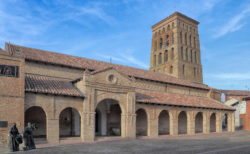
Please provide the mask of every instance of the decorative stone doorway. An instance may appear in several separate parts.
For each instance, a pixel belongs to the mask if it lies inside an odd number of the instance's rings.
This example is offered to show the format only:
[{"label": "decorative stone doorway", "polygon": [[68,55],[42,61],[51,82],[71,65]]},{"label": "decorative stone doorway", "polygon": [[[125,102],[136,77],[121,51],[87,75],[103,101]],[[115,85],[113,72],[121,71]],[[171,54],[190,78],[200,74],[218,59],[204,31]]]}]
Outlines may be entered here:
[{"label": "decorative stone doorway", "polygon": [[111,99],[105,99],[98,103],[98,104],[95,111],[95,136],[121,136],[121,117],[122,111],[118,101]]}]

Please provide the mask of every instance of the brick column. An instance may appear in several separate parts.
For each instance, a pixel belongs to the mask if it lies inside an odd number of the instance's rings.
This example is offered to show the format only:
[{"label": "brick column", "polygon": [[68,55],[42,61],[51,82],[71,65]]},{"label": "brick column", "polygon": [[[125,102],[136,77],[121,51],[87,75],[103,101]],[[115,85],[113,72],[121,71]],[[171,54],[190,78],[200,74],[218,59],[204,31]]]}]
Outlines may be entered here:
[{"label": "brick column", "polygon": [[156,115],[156,111],[155,109],[151,109],[150,111],[149,109],[149,113],[148,116],[149,114],[148,121],[148,136],[153,137],[158,137],[158,117]]},{"label": "brick column", "polygon": [[122,114],[121,127],[122,128],[121,132],[121,136],[125,138],[136,138],[136,114]]},{"label": "brick column", "polygon": [[169,112],[169,116],[170,120],[169,118],[170,122],[170,135],[178,135],[178,118],[177,111],[173,110],[170,110]]},{"label": "brick column", "polygon": [[127,107],[123,114],[122,115],[121,126],[122,130],[121,135],[122,137],[131,138],[136,138],[136,118],[135,109],[136,99],[135,92],[129,92],[127,95]]},{"label": "brick column", "polygon": [[148,128],[149,128],[148,131],[148,136],[153,137],[158,137],[158,123],[157,119],[149,119]]},{"label": "brick column", "polygon": [[95,129],[94,125],[95,121],[94,123],[95,117],[95,112],[84,112],[82,117],[81,120],[81,137],[82,141],[87,142],[93,142],[95,137]]},{"label": "brick column", "polygon": [[210,133],[210,113],[208,112],[203,112],[203,133],[206,134]]},{"label": "brick column", "polygon": [[234,132],[235,128],[234,123],[235,123],[234,119],[235,120],[233,111],[232,113],[228,113],[228,132]]},{"label": "brick column", "polygon": [[222,116],[220,112],[217,112],[216,115],[216,132],[218,133],[222,132],[222,117],[220,116]]},{"label": "brick column", "polygon": [[47,119],[47,139],[48,143],[53,143],[53,144],[57,143],[55,144],[59,143],[59,119]]},{"label": "brick column", "polygon": [[232,116],[232,128],[231,132],[235,132],[235,115],[233,111]]},{"label": "brick column", "polygon": [[186,112],[187,114],[187,134],[190,135],[191,135],[195,134],[195,119],[194,112],[192,111],[188,111]]}]

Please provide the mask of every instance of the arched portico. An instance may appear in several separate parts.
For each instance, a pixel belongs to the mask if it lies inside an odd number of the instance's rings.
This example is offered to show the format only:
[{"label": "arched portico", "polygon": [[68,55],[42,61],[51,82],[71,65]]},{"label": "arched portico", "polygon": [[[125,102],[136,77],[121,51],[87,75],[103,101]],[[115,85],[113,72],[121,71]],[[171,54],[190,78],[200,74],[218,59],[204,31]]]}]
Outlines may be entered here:
[{"label": "arched portico", "polygon": [[81,133],[81,117],[79,113],[76,109],[71,107],[66,107],[68,108],[63,109],[60,114],[59,117],[59,137],[80,137]]},{"label": "arched portico", "polygon": [[121,116],[122,118],[122,111],[118,101],[111,99],[105,99],[98,103],[97,107],[96,105],[95,114],[95,135],[98,136],[121,136],[122,129],[121,125],[122,121]]},{"label": "arched portico", "polygon": [[42,107],[37,106],[33,106],[29,108],[25,111],[25,125],[26,127],[28,122],[30,122],[34,127],[35,125],[34,136],[36,138],[46,138],[47,134],[46,132],[47,128],[46,119],[46,114]]},{"label": "arched portico", "polygon": [[181,111],[178,116],[178,134],[187,134],[187,113],[185,111]]},{"label": "arched portico", "polygon": [[228,114],[226,113],[225,112],[222,116],[222,131],[228,131]]},{"label": "arched portico", "polygon": [[136,112],[136,135],[139,136],[147,136],[148,134],[148,117],[146,112],[145,109],[140,108],[140,110],[139,108]]},{"label": "arched portico", "polygon": [[202,112],[198,112],[195,117],[195,133],[202,133],[203,131],[203,116]]},{"label": "arched portico", "polygon": [[166,135],[170,133],[170,119],[169,114],[167,110],[164,110],[160,112],[158,119],[158,135]]},{"label": "arched portico", "polygon": [[210,117],[210,132],[216,132],[216,114],[214,113],[212,113]]}]

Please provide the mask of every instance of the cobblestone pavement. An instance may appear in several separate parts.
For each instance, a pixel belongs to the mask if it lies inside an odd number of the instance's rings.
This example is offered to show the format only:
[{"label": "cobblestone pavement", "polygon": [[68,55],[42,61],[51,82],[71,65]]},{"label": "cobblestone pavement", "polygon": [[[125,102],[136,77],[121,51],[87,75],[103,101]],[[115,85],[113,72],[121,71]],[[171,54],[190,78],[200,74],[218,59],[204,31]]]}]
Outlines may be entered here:
[{"label": "cobblestone pavement", "polygon": [[129,153],[158,154],[165,153],[172,154],[176,153],[180,154],[184,153],[207,154],[219,153],[232,154],[236,153],[241,154],[250,154],[250,132],[243,131],[239,131],[234,133],[213,134],[207,135],[185,136],[162,136],[156,139],[150,139],[146,138],[131,140],[102,141],[98,141],[94,143],[87,143],[60,145],[52,147],[47,147],[41,146],[38,149],[24,152],[22,151],[16,153],[18,154],[27,153],[31,154],[36,153],[50,153],[54,154],[59,153],[69,153],[73,154],[78,153],[98,153],[96,154],[105,153],[114,153],[125,154]]}]

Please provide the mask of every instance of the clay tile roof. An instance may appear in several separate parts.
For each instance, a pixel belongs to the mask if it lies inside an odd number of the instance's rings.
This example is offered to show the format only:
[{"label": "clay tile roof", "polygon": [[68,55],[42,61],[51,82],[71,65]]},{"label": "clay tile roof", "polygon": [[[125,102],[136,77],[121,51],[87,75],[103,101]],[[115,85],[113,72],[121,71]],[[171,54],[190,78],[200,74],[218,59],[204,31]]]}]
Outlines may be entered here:
[{"label": "clay tile roof", "polygon": [[185,86],[197,88],[204,89],[208,90],[209,88],[207,85],[198,83],[191,82],[184,80],[179,79],[165,74],[136,68],[120,65],[107,63],[105,62],[98,61],[85,58],[72,56],[63,54],[36,49],[20,46],[9,44],[10,48],[17,48],[21,49],[22,54],[26,60],[30,60],[47,63],[61,65],[82,69],[88,69],[94,71],[96,71],[111,67],[118,70],[122,73],[137,78],[160,82],[169,83]]},{"label": "clay tile roof", "polygon": [[0,48],[0,54],[5,55],[9,55],[7,54],[9,53],[4,50]]},{"label": "clay tile roof", "polygon": [[231,110],[236,110],[219,102],[210,98],[206,97],[201,97],[188,95],[168,93],[153,92],[149,91],[151,92],[137,92],[136,95],[136,101],[142,103],[159,104],[175,106],[193,107],[204,108],[214,109]]},{"label": "clay tile roof", "polygon": [[47,94],[59,95],[77,97],[84,97],[82,93],[79,91],[77,89],[71,82],[63,80],[56,79],[51,77],[43,76],[38,75],[26,74],[25,79],[25,91],[28,92],[40,93]]},{"label": "clay tile roof", "polygon": [[221,92],[226,94],[226,95],[241,96],[250,96],[250,91],[245,91],[247,90],[243,91],[245,90],[221,90]]}]

